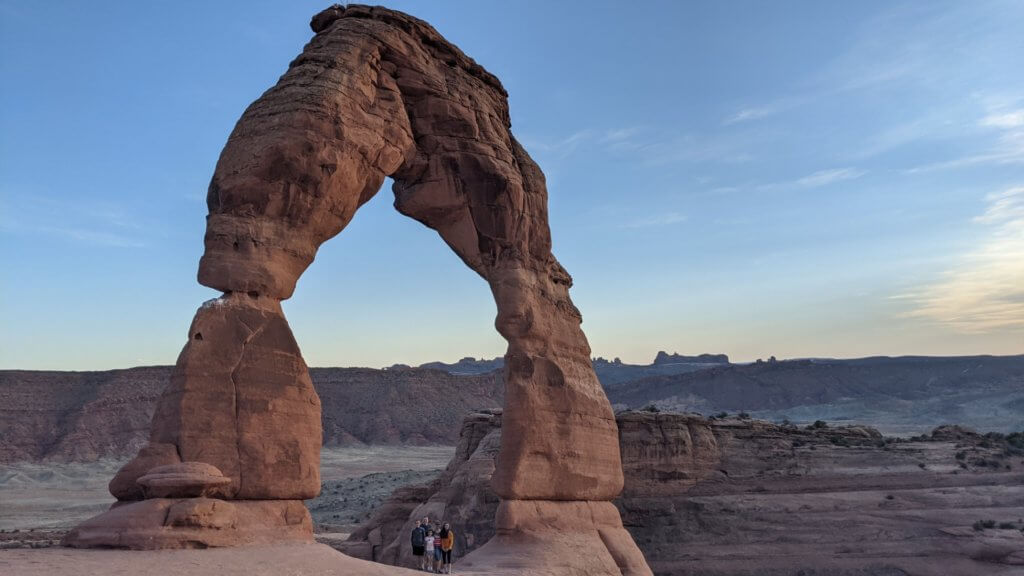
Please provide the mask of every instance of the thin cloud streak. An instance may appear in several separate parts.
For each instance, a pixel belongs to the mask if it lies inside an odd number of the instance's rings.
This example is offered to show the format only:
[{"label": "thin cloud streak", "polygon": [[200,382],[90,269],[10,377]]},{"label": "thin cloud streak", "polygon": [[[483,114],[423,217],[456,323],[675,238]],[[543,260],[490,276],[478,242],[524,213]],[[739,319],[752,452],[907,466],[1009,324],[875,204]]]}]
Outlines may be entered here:
[{"label": "thin cloud streak", "polygon": [[807,188],[813,188],[825,186],[841,181],[857,179],[863,176],[866,172],[858,169],[848,168],[821,170],[797,180],[796,185]]},{"label": "thin cloud streak", "polygon": [[733,115],[723,121],[723,125],[729,125],[761,119],[774,115],[776,111],[773,107],[767,106],[755,107],[741,109]]},{"label": "thin cloud streak", "polygon": [[980,123],[982,126],[1002,128],[1012,128],[1024,126],[1024,110],[1016,110],[1016,111],[1000,114],[991,114],[983,118]]},{"label": "thin cloud streak", "polygon": [[117,206],[102,203],[95,206],[37,195],[29,197],[11,196],[11,201],[3,210],[9,214],[19,214],[18,220],[7,217],[0,221],[0,231],[11,234],[44,236],[97,246],[128,248],[139,248],[147,245],[139,236],[151,233],[131,214]]},{"label": "thin cloud streak", "polygon": [[1024,187],[1016,187],[986,197],[988,205],[984,214],[973,219],[976,223],[991,226],[990,233],[977,249],[960,257],[954,268],[948,270],[940,280],[913,293],[899,296],[913,302],[914,308],[902,316],[930,321],[966,333],[983,333],[999,331],[1024,330]]}]

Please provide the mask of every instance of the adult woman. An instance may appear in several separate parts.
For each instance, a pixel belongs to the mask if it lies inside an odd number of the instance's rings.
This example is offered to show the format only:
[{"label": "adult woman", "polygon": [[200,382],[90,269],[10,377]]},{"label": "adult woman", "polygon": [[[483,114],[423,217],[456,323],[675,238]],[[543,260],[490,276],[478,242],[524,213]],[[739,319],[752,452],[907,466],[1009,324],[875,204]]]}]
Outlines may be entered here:
[{"label": "adult woman", "polygon": [[449,574],[451,573],[451,567],[452,559],[451,559],[455,536],[454,530],[451,530],[450,523],[444,523],[439,535],[440,543],[441,561],[439,565],[439,570],[444,571]]}]

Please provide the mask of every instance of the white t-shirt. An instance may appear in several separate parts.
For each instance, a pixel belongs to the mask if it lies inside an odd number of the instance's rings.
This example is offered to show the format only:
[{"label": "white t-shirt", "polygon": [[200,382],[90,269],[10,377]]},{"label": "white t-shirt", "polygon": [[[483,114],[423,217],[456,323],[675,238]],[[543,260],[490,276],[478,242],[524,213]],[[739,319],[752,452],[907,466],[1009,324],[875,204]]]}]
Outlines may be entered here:
[{"label": "white t-shirt", "polygon": [[435,545],[435,541],[438,540],[435,536],[426,536],[425,541],[425,550],[430,551],[434,549]]}]

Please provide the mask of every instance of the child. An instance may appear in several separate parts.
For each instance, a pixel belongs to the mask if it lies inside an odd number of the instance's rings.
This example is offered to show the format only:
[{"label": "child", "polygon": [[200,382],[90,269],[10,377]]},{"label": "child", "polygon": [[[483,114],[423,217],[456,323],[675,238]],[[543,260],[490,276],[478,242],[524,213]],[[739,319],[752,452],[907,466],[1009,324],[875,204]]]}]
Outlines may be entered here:
[{"label": "child", "polygon": [[[440,544],[440,540],[435,537],[433,530],[428,529],[425,539],[424,554],[431,572],[434,572],[434,564],[431,559],[435,558],[435,544]],[[439,550],[439,546],[436,549]]]}]

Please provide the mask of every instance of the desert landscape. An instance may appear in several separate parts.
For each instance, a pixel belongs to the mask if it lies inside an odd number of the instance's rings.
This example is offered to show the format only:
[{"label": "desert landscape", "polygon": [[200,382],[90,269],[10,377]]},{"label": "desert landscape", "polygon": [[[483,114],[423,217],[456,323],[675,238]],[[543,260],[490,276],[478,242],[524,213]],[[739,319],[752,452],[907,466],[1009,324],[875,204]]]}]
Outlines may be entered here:
[{"label": "desert landscape", "polygon": [[[632,398],[635,408],[622,407],[617,416],[626,485],[615,503],[655,574],[913,574],[974,573],[1013,574],[1020,570],[1024,511],[1024,435],[999,431],[1019,429],[1021,414],[1014,401],[1024,379],[1024,357],[999,357],[784,361],[737,365],[720,356],[687,357],[659,353],[650,365],[615,364],[595,358],[595,369],[611,398]],[[501,436],[501,361],[464,359],[456,363],[369,369],[311,369],[323,406],[324,446],[321,452],[322,489],[318,498],[308,501],[317,541],[353,557],[400,566],[411,565],[405,536],[411,520],[430,514],[455,520],[462,529],[456,555],[464,555],[492,538],[498,498],[488,486]],[[108,480],[145,440],[148,420],[171,371],[170,366],[95,373],[0,372],[5,444],[0,493],[5,504],[0,545],[8,549],[54,548],[71,527],[109,507]],[[958,400],[968,394],[979,406],[999,406],[974,428],[953,424],[970,404]],[[705,415],[672,410],[665,391],[701,400],[716,411]],[[462,391],[464,403],[403,404],[438,386],[449,396]],[[733,370],[763,375],[717,388],[729,394],[725,401],[712,396],[717,384]],[[926,391],[928,405],[951,410],[907,408]],[[779,391],[763,393],[768,378],[777,379]],[[811,381],[819,394],[799,403]],[[813,420],[789,420],[785,414],[805,414]],[[838,422],[828,417],[844,411],[851,415]],[[63,406],[42,391],[61,395]],[[836,392],[830,382],[843,382],[842,393]],[[915,416],[895,427],[908,412]]]},{"label": "desert landscape", "polygon": [[[16,87],[2,94],[4,325],[0,346],[0,573],[26,575],[395,575],[427,572],[484,576],[1024,576],[1024,260],[1024,88],[1014,75],[1024,11],[1010,4],[916,6],[669,4],[646,6],[410,3],[435,21],[384,6],[214,5],[167,12],[148,6],[0,5],[1,71]],[[384,223],[376,196],[386,186],[405,224]]]}]

